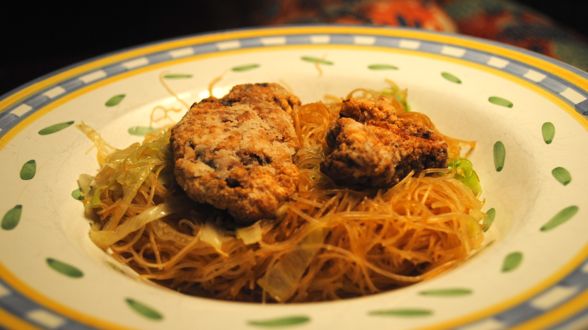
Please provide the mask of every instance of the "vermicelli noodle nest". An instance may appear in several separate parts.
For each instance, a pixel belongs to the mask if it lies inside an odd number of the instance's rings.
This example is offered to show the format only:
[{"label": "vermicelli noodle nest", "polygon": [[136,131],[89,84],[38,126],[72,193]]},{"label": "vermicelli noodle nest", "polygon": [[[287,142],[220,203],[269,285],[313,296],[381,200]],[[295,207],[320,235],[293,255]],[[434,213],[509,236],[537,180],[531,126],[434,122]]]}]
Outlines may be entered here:
[{"label": "vermicelli noodle nest", "polygon": [[[474,143],[446,137],[451,167],[447,169],[429,169],[417,175],[411,174],[390,189],[353,190],[336,185],[320,171],[326,133],[338,116],[340,101],[304,104],[291,114],[299,145],[294,161],[301,173],[296,195],[279,207],[276,219],[261,220],[246,228],[226,228],[226,213],[189,200],[174,182],[169,146],[169,129],[162,129],[147,136],[144,141],[120,150],[111,147],[89,126],[83,124],[79,127],[98,147],[99,172],[93,177],[82,175],[80,182],[87,213],[95,219],[90,235],[93,241],[122,263],[130,266],[142,277],[183,293],[226,300],[261,302],[303,302],[332,300],[373,294],[425,280],[460,264],[480,248],[483,237],[482,222],[484,218],[475,172],[464,170],[455,164],[472,165],[461,157],[474,149]],[[399,116],[410,116],[432,130],[436,128],[426,115],[408,110],[405,92],[393,85],[383,92],[360,89],[353,91],[350,96],[363,98],[386,97],[393,103]]]}]

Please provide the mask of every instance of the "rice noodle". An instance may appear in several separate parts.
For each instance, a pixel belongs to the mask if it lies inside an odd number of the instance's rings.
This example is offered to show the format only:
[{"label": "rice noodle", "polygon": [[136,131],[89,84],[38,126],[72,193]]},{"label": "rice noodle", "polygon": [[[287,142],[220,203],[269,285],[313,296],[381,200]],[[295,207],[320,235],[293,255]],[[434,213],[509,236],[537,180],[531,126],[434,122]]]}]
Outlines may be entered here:
[{"label": "rice noodle", "polygon": [[[429,170],[417,175],[411,174],[391,189],[375,191],[356,191],[335,186],[320,170],[326,133],[338,115],[340,102],[307,104],[293,112],[292,117],[300,146],[294,160],[301,173],[297,194],[280,207],[276,220],[261,220],[251,228],[233,233],[215,227],[226,215],[209,207],[195,204],[178,197],[183,194],[174,183],[168,155],[168,131],[151,134],[142,145],[116,150],[107,144],[91,129],[84,127],[84,131],[98,146],[101,169],[85,194],[84,202],[88,210],[97,217],[91,237],[98,246],[111,250],[115,258],[131,267],[143,277],[184,293],[227,300],[293,302],[321,301],[353,297],[376,293],[424,280],[458,265],[479,249],[483,239],[481,202],[473,191],[459,180],[454,169]],[[434,130],[433,123],[423,114],[407,111],[406,92],[395,87],[383,93],[362,89],[352,91],[353,96],[367,98],[388,97],[395,106],[399,116],[409,116]],[[473,149],[476,143],[446,137],[451,158],[458,159],[464,146]],[[135,180],[125,180],[121,172],[136,168]],[[119,177],[119,181],[105,180],[106,176]]]}]

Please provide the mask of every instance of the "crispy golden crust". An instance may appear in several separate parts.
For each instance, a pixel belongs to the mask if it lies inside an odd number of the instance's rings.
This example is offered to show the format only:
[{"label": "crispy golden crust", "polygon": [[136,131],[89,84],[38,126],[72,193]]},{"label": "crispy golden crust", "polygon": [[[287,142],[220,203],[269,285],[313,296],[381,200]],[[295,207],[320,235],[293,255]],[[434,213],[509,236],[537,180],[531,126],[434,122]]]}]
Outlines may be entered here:
[{"label": "crispy golden crust", "polygon": [[321,170],[338,184],[357,187],[385,188],[393,186],[412,171],[418,173],[424,169],[431,168],[446,167],[447,157],[447,145],[442,136],[409,117],[400,117],[394,113],[394,108],[381,99],[375,101],[367,100],[350,99],[343,102],[340,117],[327,135],[327,142],[328,148],[325,159],[321,164]]},{"label": "crispy golden crust", "polygon": [[[273,103],[288,113],[291,113],[294,108],[300,105],[300,102],[298,98],[279,85],[274,83],[260,83],[258,84],[243,84],[234,86],[228,94],[222,99],[226,102],[234,102],[249,103],[254,106],[257,105],[265,103],[263,102]],[[263,108],[257,108],[258,111],[263,111]]]},{"label": "crispy golden crust", "polygon": [[367,124],[371,124],[379,122],[392,122],[397,120],[397,115],[395,114],[395,110],[392,104],[386,101],[385,97],[380,97],[378,100],[374,101],[366,99],[356,98],[352,98],[344,100],[339,115],[341,117],[352,118],[361,123]]},{"label": "crispy golden crust", "polygon": [[191,198],[198,202],[210,204],[217,208],[227,210],[234,218],[236,224],[247,224],[262,218],[273,218],[279,205],[295,192],[298,170],[291,160],[296,150],[296,140],[291,118],[287,112],[300,104],[299,100],[277,84],[247,84],[235,86],[230,93],[221,99],[209,98],[193,105],[190,110],[178,124],[172,129],[171,140],[175,165],[175,176],[178,183]]}]

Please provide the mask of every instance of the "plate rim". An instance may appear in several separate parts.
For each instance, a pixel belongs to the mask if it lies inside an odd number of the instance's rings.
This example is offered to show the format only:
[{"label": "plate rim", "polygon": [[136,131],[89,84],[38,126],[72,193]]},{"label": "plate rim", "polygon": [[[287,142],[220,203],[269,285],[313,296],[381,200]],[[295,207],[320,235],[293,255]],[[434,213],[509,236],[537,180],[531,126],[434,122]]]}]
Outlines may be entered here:
[{"label": "plate rim", "polygon": [[[243,39],[238,37],[242,34],[255,37],[261,37],[265,35],[279,34],[284,35],[299,33],[310,34],[308,33],[319,34],[323,32],[331,34],[360,34],[352,31],[361,31],[368,35],[370,31],[376,35],[397,37],[406,32],[406,36],[430,36],[426,40],[430,40],[431,36],[437,36],[446,41],[450,40],[459,41],[470,41],[480,46],[492,46],[494,50],[505,50],[499,55],[514,55],[513,59],[523,54],[522,61],[528,58],[542,61],[548,64],[546,71],[555,68],[557,72],[567,71],[566,76],[570,76],[575,81],[574,75],[588,80],[588,72],[582,70],[569,64],[554,58],[516,46],[507,44],[492,40],[456,33],[426,30],[408,27],[397,27],[347,24],[289,24],[273,27],[249,27],[211,31],[186,35],[143,43],[104,53],[74,63],[52,71],[21,85],[15,87],[0,95],[0,118],[11,103],[16,102],[26,90],[27,94],[33,94],[30,88],[35,87],[35,91],[43,87],[37,85],[51,78],[61,77],[64,81],[72,75],[61,76],[74,70],[87,67],[89,72],[94,66],[87,66],[91,64],[102,64],[103,60],[110,60],[103,64],[111,64],[115,58],[127,59],[134,56],[130,55],[144,55],[153,52],[146,50],[161,46],[168,49],[173,47],[168,47],[177,42],[184,44],[188,43],[192,44],[203,43],[209,38],[214,38],[218,41],[229,39]],[[580,81],[579,86],[586,90],[588,89],[588,81]]]}]

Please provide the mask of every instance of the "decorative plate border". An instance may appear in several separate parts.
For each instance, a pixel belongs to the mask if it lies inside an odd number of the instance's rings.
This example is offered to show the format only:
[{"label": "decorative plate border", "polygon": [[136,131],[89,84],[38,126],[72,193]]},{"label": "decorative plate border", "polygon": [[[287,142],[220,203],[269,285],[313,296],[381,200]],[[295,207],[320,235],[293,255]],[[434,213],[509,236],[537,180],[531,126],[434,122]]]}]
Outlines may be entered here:
[{"label": "decorative plate border", "polygon": [[[267,29],[242,30],[175,40],[129,50],[96,59],[48,76],[44,79],[6,95],[0,101],[0,150],[18,131],[48,110],[48,106],[84,88],[130,72],[162,63],[189,59],[194,56],[268,47],[308,46],[317,45],[390,48],[410,52],[440,56],[497,71],[507,78],[519,78],[558,104],[588,129],[588,74],[566,66],[556,61],[508,46],[466,37],[408,29],[391,29],[343,26],[329,27],[316,26]],[[434,327],[457,327],[464,329],[493,327],[503,328],[515,326],[531,328],[535,325],[569,326],[587,319],[586,302],[588,295],[588,245],[580,254],[563,270],[538,287],[516,298],[509,304],[502,304]],[[11,326],[22,320],[47,328],[90,329],[86,324],[89,319],[84,317],[86,322],[78,322],[79,316],[58,314],[44,306],[43,301],[50,300],[26,290],[21,292],[13,286],[19,280],[11,277],[9,271],[0,264],[0,303],[9,313],[1,316]],[[146,306],[134,306],[145,311]],[[10,312],[19,318],[11,318]]]}]

